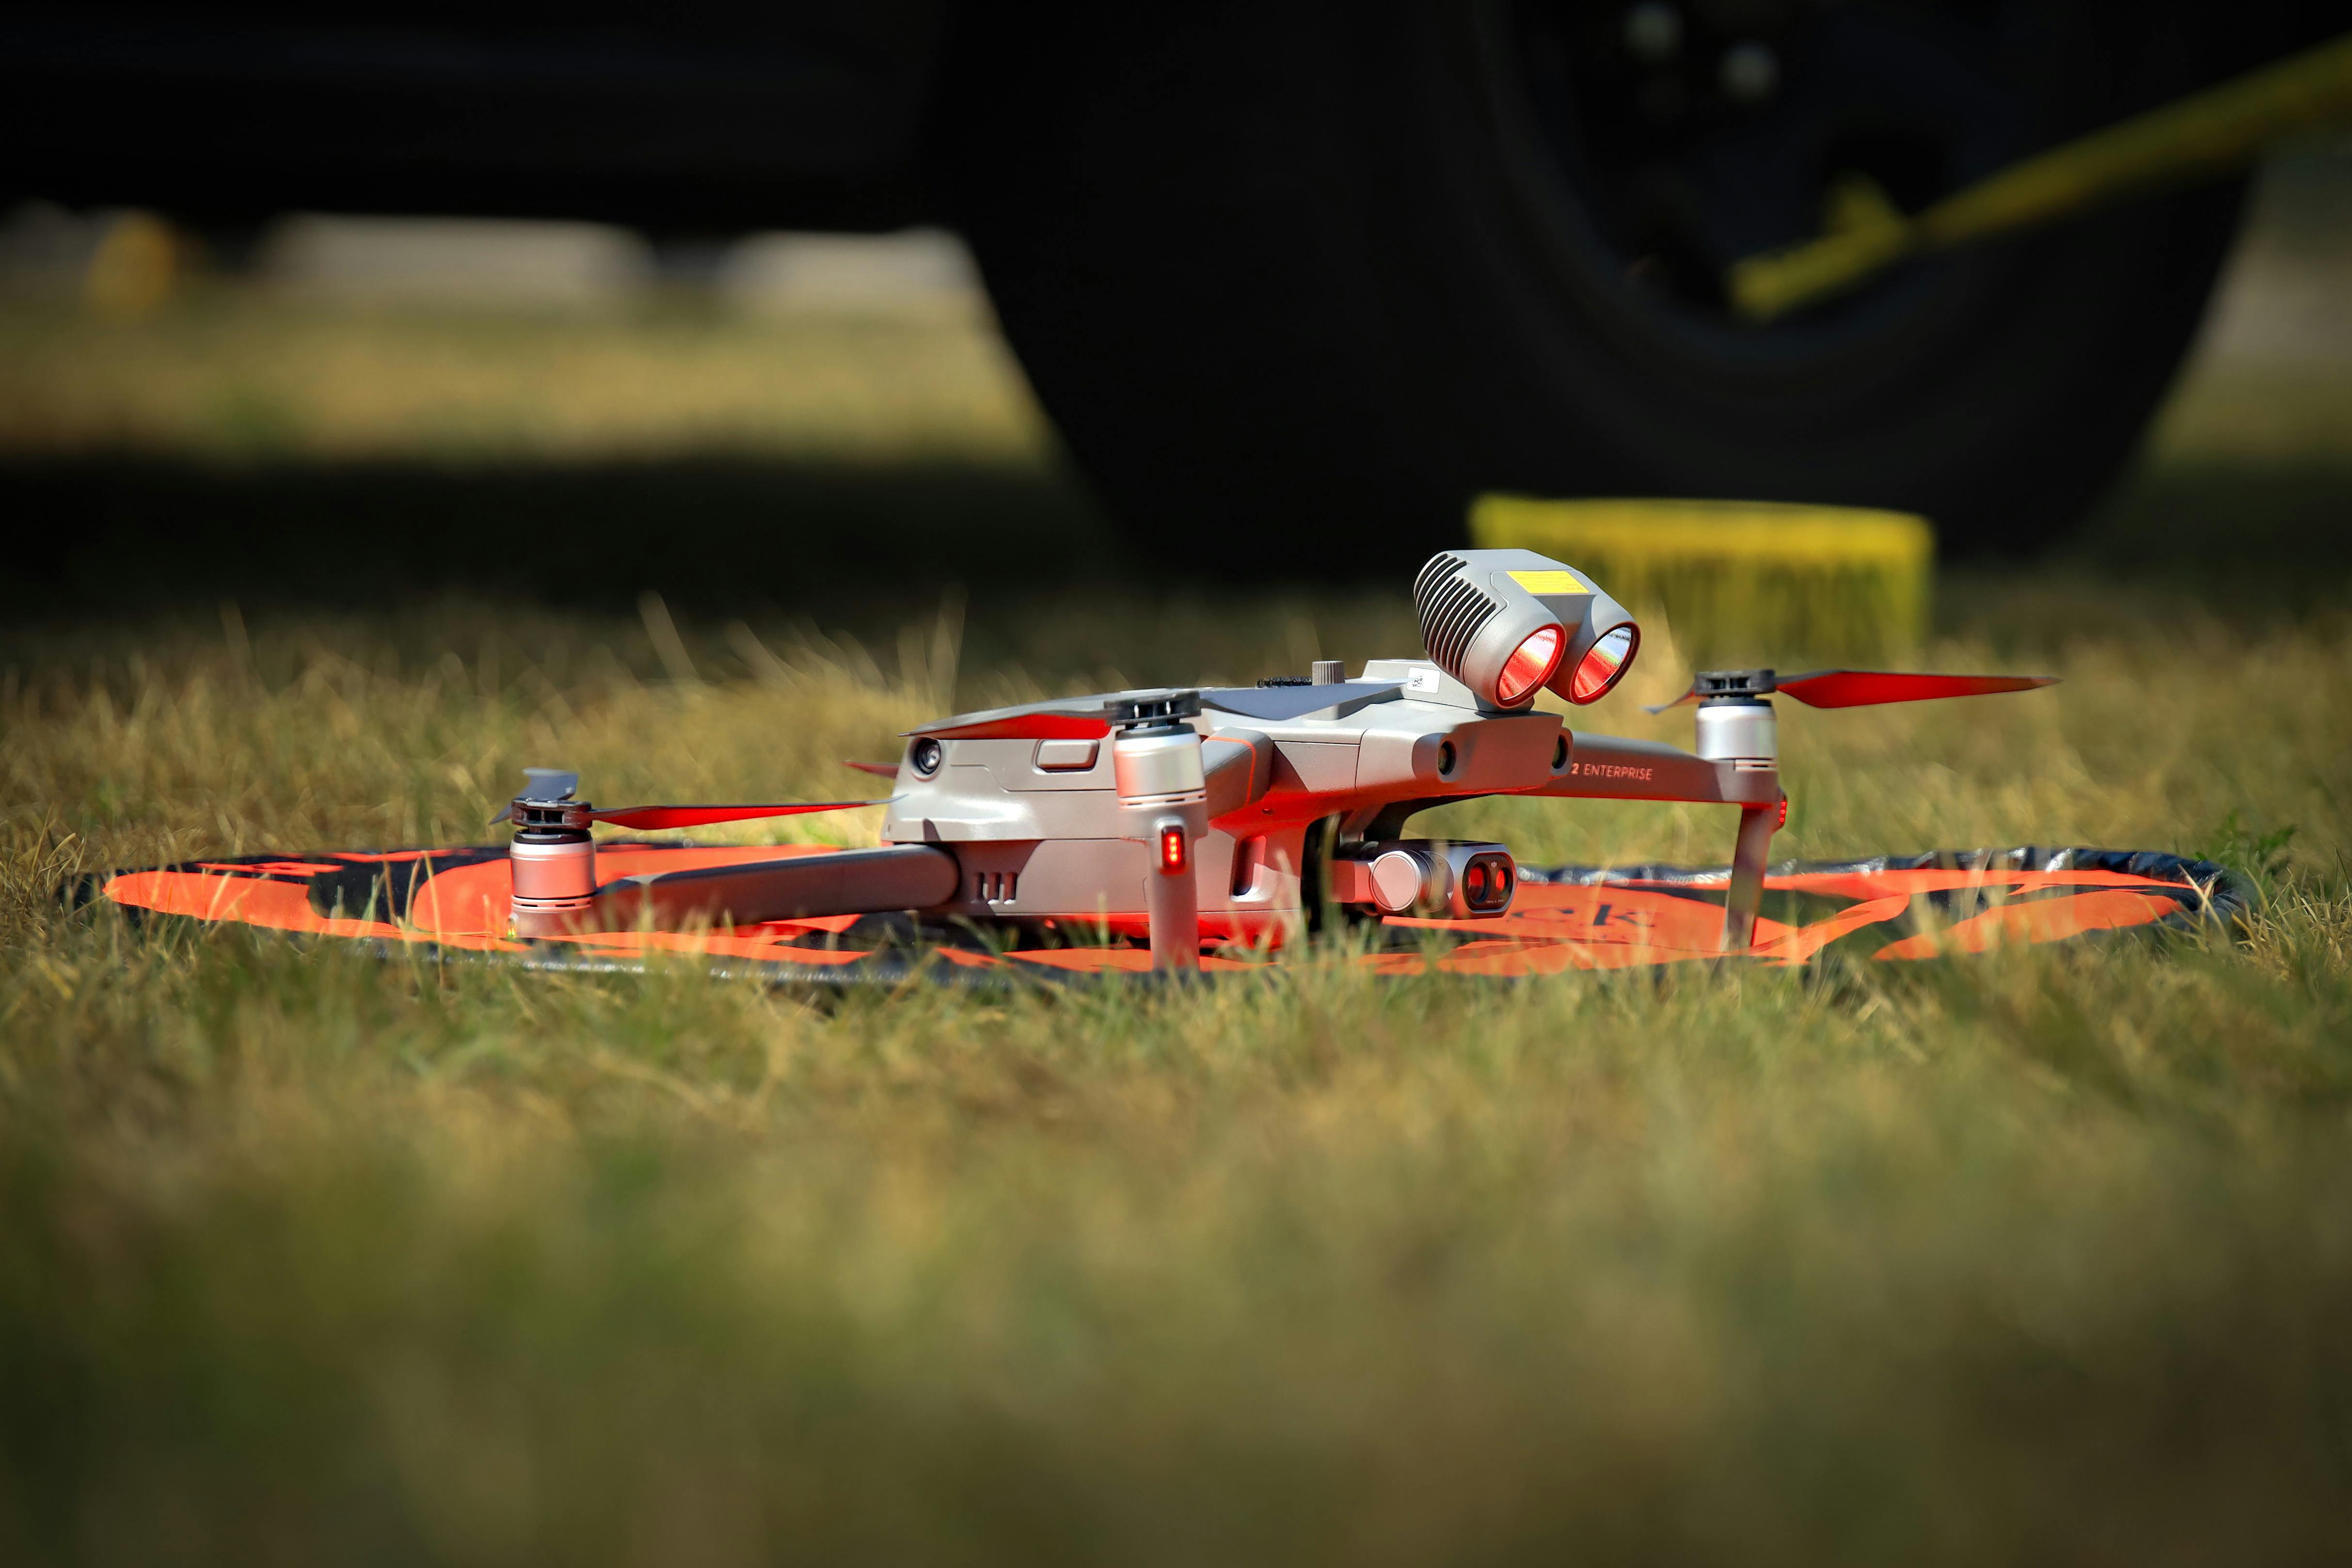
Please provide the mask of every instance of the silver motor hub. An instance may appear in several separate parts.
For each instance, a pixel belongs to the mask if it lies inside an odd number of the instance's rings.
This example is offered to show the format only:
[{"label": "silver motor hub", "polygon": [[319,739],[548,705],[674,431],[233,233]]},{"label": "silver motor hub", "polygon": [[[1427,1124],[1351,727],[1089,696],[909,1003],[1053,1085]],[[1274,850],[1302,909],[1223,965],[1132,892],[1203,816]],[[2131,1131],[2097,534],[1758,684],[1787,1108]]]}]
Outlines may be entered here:
[{"label": "silver motor hub", "polygon": [[1777,720],[1768,695],[1775,689],[1774,670],[1700,672],[1693,684],[1700,702],[1696,713],[1696,754],[1706,760],[1731,763],[1738,771],[1771,771],[1777,768]]},{"label": "silver motor hub", "polygon": [[516,935],[527,938],[552,936],[576,930],[593,909],[597,878],[590,803],[573,799],[578,775],[534,768],[527,770],[527,790],[513,800],[510,812],[517,828],[509,849],[511,891],[510,913]]},{"label": "silver motor hub", "polygon": [[1115,791],[1122,806],[1136,810],[1190,805],[1205,800],[1205,775],[1199,731],[1190,723],[1202,709],[1196,691],[1178,691],[1116,702],[1108,716],[1115,732],[1112,747]]},{"label": "silver motor hub", "polygon": [[1777,763],[1777,720],[1770,704],[1760,699],[1705,704],[1696,712],[1696,755],[1709,761],[1728,761],[1740,770],[1769,770]]}]

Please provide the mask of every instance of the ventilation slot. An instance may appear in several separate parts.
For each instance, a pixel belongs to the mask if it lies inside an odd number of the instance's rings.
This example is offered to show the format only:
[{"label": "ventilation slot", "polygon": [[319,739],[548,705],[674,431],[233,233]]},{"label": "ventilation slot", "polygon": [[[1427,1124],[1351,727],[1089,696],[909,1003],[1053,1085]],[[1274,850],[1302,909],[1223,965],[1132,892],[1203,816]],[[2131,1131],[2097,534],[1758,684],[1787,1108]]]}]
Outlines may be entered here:
[{"label": "ventilation slot", "polygon": [[1502,606],[1460,574],[1465,563],[1457,555],[1441,554],[1430,561],[1415,582],[1415,601],[1426,650],[1431,659],[1456,679],[1461,678],[1462,661],[1473,639]]}]

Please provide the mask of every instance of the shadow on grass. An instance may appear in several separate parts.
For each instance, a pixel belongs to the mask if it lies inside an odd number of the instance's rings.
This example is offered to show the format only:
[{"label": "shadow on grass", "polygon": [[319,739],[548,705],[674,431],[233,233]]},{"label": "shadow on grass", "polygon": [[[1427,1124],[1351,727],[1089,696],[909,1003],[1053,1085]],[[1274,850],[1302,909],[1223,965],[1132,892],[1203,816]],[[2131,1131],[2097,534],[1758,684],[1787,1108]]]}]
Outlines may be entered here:
[{"label": "shadow on grass", "polygon": [[155,459],[116,458],[0,465],[0,513],[16,518],[19,540],[0,563],[0,615],[17,621],[236,601],[249,608],[378,606],[453,590],[582,609],[625,609],[647,588],[697,612],[842,611],[933,595],[949,582],[974,591],[1069,587],[1114,578],[1124,561],[1117,537],[1076,480],[1056,473],[971,465],[817,466],[717,458],[588,465],[444,467],[402,463],[236,467]]},{"label": "shadow on grass", "polygon": [[[978,598],[1067,594],[1131,580],[1140,562],[1078,480],[1063,471],[950,464],[824,465],[719,456],[591,465],[438,465],[409,462],[235,466],[145,456],[0,464],[0,513],[15,521],[18,543],[0,559],[0,617],[22,625],[94,614],[238,603],[249,609],[382,607],[453,591],[562,608],[625,610],[648,588],[695,613],[810,612],[830,621],[895,612],[959,584]],[[2352,568],[2352,463],[2171,461],[2145,463],[2079,528],[2031,564],[2034,572],[2105,579],[2125,594],[2136,587],[2248,609],[2298,613],[2339,603]],[[1215,581],[1215,561],[1175,561],[1174,582]],[[2025,564],[1977,562],[1964,579],[2005,580]],[[1153,559],[1154,582],[1168,585],[1171,562]]]},{"label": "shadow on grass", "polygon": [[2076,532],[2057,542],[2050,559],[2055,566],[2082,568],[2152,586],[2222,591],[2227,597],[2298,611],[2341,603],[2346,580],[2352,577],[2352,453],[2340,462],[2178,460],[2147,464],[2128,476]]}]

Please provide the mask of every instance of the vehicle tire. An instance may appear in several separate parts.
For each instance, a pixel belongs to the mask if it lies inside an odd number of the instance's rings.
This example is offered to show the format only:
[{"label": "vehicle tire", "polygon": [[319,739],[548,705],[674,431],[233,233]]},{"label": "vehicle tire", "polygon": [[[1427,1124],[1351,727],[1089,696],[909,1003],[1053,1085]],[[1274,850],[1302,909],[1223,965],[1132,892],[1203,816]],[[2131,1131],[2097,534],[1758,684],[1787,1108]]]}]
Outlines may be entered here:
[{"label": "vehicle tire", "polygon": [[[1934,517],[1950,549],[2029,549],[2081,514],[2126,458],[2190,340],[2237,221],[2241,187],[2231,183],[2140,202],[1902,269],[1849,297],[1761,328],[1733,319],[1715,284],[1728,258],[1815,234],[1828,180],[1859,169],[1912,210],[2037,148],[2162,101],[2217,73],[2193,3],[1975,5],[1960,22],[1916,7],[1782,5],[1778,98],[1753,107],[1701,100],[1728,34],[1708,34],[1694,0],[1681,66],[1663,71],[1623,58],[1624,5],[1205,0],[1192,6],[976,9],[951,55],[931,131],[942,194],[972,245],[1006,334],[1082,471],[1138,536],[1224,567],[1386,570],[1456,538],[1475,492],[1728,497],[1897,507]],[[1692,120],[1675,131],[1657,100],[1676,81]]]}]

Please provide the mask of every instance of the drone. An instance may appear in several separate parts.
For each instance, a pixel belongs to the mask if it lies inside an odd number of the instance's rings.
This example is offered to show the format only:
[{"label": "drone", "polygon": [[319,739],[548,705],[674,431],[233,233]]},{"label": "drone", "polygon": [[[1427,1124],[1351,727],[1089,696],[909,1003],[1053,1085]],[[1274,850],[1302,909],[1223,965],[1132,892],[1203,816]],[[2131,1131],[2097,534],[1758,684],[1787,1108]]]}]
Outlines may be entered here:
[{"label": "drone", "polygon": [[[1403,836],[1411,817],[1433,807],[1492,796],[1724,804],[1738,810],[1719,946],[1728,954],[1751,945],[1771,836],[1786,821],[1773,698],[1830,709],[2031,690],[2055,678],[1825,669],[1783,678],[1769,668],[1701,672],[1668,707],[1695,706],[1695,749],[1579,730],[1533,702],[1547,689],[1579,709],[1611,693],[1632,669],[1642,644],[1636,620],[1580,570],[1526,549],[1460,549],[1434,555],[1414,580],[1423,657],[1370,660],[1351,678],[1338,660],[1248,687],[1148,688],[1050,700],[945,717],[910,731],[899,762],[850,764],[894,780],[887,800],[600,809],[578,798],[578,773],[538,768],[496,821],[511,821],[511,931],[524,940],[624,930],[688,931],[832,916],[903,914],[932,925],[1028,934],[1087,931],[1098,939],[1148,944],[1154,970],[1197,969],[1204,947],[1280,944],[1327,921],[1404,916],[1475,923],[1508,914],[1520,877],[1505,844]],[[880,845],[599,881],[593,824],[659,831],[881,805]]]}]

